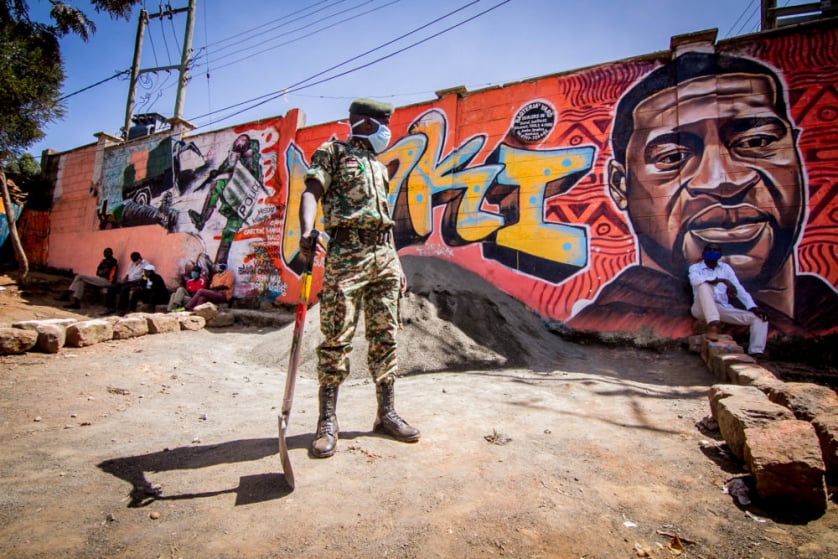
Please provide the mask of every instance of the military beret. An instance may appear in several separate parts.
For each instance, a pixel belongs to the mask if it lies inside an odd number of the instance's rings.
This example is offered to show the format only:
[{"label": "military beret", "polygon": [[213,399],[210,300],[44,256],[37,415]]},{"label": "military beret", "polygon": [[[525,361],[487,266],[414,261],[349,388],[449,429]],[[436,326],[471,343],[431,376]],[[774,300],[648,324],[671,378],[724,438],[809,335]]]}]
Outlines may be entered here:
[{"label": "military beret", "polygon": [[349,109],[349,113],[363,115],[375,118],[389,118],[392,114],[394,108],[392,104],[371,99],[365,98],[358,98],[352,102]]}]

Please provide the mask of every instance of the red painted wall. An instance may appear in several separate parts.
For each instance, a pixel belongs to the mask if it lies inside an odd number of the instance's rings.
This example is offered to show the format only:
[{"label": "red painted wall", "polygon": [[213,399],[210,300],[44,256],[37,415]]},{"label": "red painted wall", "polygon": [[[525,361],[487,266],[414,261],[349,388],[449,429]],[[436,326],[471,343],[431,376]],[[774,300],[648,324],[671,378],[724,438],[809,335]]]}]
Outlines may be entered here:
[{"label": "red painted wall", "polygon": [[[542,316],[575,330],[680,337],[693,332],[686,267],[700,257],[702,243],[717,241],[758,303],[769,311],[774,335],[824,336],[838,330],[838,268],[836,264],[838,165],[838,32],[834,25],[815,24],[711,44],[682,44],[675,50],[474,92],[452,91],[436,100],[397,109],[391,121],[394,141],[379,158],[391,168],[391,201],[400,253],[446,259],[477,273]],[[335,122],[301,129],[296,109],[283,116],[161,144],[158,137],[111,147],[93,146],[60,155],[59,198],[52,213],[49,260],[53,266],[92,270],[106,244],[123,256],[135,249],[159,266],[172,285],[185,264],[202,258],[227,262],[237,275],[236,295],[293,304],[299,279],[292,266],[297,247],[297,209],[309,157],[321,142],[348,134],[347,126]]]}]

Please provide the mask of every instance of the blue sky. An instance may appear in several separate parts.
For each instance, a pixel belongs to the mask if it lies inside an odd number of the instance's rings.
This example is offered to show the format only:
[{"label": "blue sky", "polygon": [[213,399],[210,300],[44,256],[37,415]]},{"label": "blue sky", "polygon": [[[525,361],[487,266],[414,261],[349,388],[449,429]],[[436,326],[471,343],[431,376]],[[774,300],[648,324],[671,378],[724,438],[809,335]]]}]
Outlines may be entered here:
[{"label": "blue sky", "polygon": [[[284,113],[296,106],[305,113],[307,126],[344,118],[350,99],[360,96],[376,97],[402,106],[435,98],[434,91],[463,85],[472,90],[665,50],[672,36],[716,27],[719,40],[759,30],[759,0],[202,0],[198,0],[193,41],[196,63],[186,90],[183,116],[198,126],[197,133]],[[80,93],[75,93],[131,67],[139,8],[135,8],[129,21],[115,20],[95,12],[88,2],[80,0],[71,3],[87,12],[98,28],[88,44],[71,35],[61,40],[65,69],[66,118],[45,127],[46,137],[28,150],[37,156],[46,148],[63,151],[95,142],[94,134],[103,131],[117,135],[124,121],[129,81],[117,77]],[[141,69],[178,64],[185,25],[184,13],[170,18],[151,18],[144,37]],[[173,116],[177,72],[159,72],[138,89],[135,113],[155,112]],[[249,106],[247,102],[301,83],[305,85],[345,72],[343,76],[291,92],[227,119],[223,117]],[[46,21],[48,0],[29,0],[32,19]],[[152,14],[159,12],[160,5],[147,0],[145,9]],[[186,7],[188,0],[170,0],[172,8]]]}]

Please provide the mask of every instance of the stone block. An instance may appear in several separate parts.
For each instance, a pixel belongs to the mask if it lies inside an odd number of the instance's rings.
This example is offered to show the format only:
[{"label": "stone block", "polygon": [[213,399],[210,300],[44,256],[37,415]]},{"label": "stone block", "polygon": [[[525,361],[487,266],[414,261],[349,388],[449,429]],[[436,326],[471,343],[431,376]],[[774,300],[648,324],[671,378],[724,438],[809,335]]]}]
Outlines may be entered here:
[{"label": "stone block", "polygon": [[66,327],[78,321],[74,319],[48,319],[46,320],[37,320],[21,321],[13,324],[13,327],[36,331],[38,334],[37,346],[39,350],[48,353],[57,353],[64,346],[66,338]]},{"label": "stone block", "polygon": [[92,345],[113,339],[113,330],[114,326],[112,321],[100,319],[91,320],[78,322],[68,327],[66,334],[66,345],[72,347],[83,347]]},{"label": "stone block", "polygon": [[178,319],[174,316],[160,313],[149,314],[145,317],[148,324],[148,329],[149,333],[154,334],[173,332],[179,332],[181,329]]},{"label": "stone block", "polygon": [[731,384],[715,384],[711,386],[708,396],[710,404],[711,415],[714,420],[717,420],[718,408],[719,401],[725,398],[733,396],[741,396],[757,398],[766,398],[766,396],[756,388],[749,386],[742,386]]},{"label": "stone block", "polygon": [[145,318],[136,316],[128,316],[118,319],[113,325],[113,339],[127,339],[148,334],[149,330],[148,324]]},{"label": "stone block", "polygon": [[779,506],[795,508],[793,512],[815,517],[822,515],[827,509],[827,494],[824,474],[825,468],[818,439],[813,426],[808,422],[795,419],[773,421],[768,424],[752,426],[745,430],[745,460],[754,478],[756,491],[761,499]]},{"label": "stone block", "polygon": [[14,328],[35,329],[34,327],[41,325],[54,325],[65,329],[69,326],[79,321],[80,320],[72,318],[60,319],[42,319],[19,321],[12,324]]},{"label": "stone block", "polygon": [[759,397],[751,395],[734,395],[718,400],[716,418],[720,432],[731,451],[738,458],[744,460],[745,430],[783,419],[794,419],[793,413],[784,407],[769,401],[766,395],[760,393]]},{"label": "stone block", "polygon": [[730,382],[745,386],[752,386],[767,394],[770,390],[779,385],[784,384],[772,372],[755,363],[732,363],[728,366]]},{"label": "stone block", "polygon": [[814,417],[811,422],[815,430],[818,437],[821,449],[821,454],[827,471],[831,473],[838,473],[838,412],[831,413],[823,413]]},{"label": "stone block", "polygon": [[206,320],[201,316],[191,314],[187,312],[183,312],[181,313],[175,313],[174,315],[178,321],[181,330],[200,330],[206,326]]},{"label": "stone block", "polygon": [[32,349],[37,344],[39,336],[38,331],[18,328],[0,328],[0,355],[7,355],[24,353]]},{"label": "stone block", "polygon": [[701,349],[701,356],[705,363],[709,365],[711,355],[722,353],[743,353],[744,349],[740,346],[728,335],[720,334],[718,341],[711,341],[704,338]]},{"label": "stone block", "polygon": [[209,302],[196,306],[191,312],[196,315],[203,317],[208,324],[218,315],[218,308],[214,303]]},{"label": "stone block", "polygon": [[707,363],[708,368],[712,374],[722,382],[733,382],[732,378],[733,374],[730,370],[730,365],[743,363],[750,364],[756,363],[753,358],[741,352],[716,352],[714,351],[710,353]]},{"label": "stone block", "polygon": [[768,393],[769,399],[774,402],[790,409],[798,419],[810,421],[817,415],[823,413],[838,413],[838,396],[832,388],[811,383],[795,382],[786,382],[772,388]]}]

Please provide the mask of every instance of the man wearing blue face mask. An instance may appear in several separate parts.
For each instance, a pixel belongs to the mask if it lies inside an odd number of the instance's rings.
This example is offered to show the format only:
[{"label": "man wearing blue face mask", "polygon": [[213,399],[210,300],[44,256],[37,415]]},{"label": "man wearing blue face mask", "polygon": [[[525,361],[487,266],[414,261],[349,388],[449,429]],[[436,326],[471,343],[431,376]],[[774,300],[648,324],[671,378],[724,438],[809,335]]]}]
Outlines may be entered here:
[{"label": "man wearing blue face mask", "polygon": [[396,339],[399,296],[406,288],[406,280],[400,264],[393,237],[394,223],[388,201],[389,181],[387,169],[375,156],[385,150],[390,140],[389,122],[393,109],[391,104],[363,98],[354,100],[349,108],[351,133],[347,141],[331,141],[323,144],[312,154],[310,167],[305,176],[306,187],[300,202],[300,256],[307,261],[314,257],[315,247],[311,235],[314,228],[318,202],[322,204],[324,224],[329,240],[325,261],[320,313],[323,342],[318,348],[319,412],[316,434],[310,448],[311,456],[323,459],[335,453],[339,434],[336,409],[339,385],[349,376],[349,357],[361,307],[364,311],[366,335],[369,345],[367,360],[376,389],[378,408],[374,431],[404,442],[417,442],[421,434],[397,414],[394,408],[394,382],[396,374]]},{"label": "man wearing blue face mask", "polygon": [[[707,339],[718,340],[718,327],[720,322],[749,326],[750,330],[748,353],[756,357],[761,357],[765,349],[768,330],[767,314],[757,306],[751,296],[741,284],[731,266],[721,261],[721,248],[719,244],[709,243],[704,248],[702,260],[689,267],[689,280],[693,289],[694,299],[691,311],[696,318],[705,320],[708,324]],[[733,304],[738,300],[745,309],[739,308]]]}]

